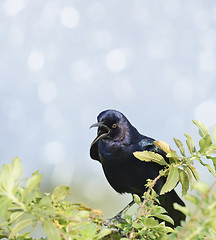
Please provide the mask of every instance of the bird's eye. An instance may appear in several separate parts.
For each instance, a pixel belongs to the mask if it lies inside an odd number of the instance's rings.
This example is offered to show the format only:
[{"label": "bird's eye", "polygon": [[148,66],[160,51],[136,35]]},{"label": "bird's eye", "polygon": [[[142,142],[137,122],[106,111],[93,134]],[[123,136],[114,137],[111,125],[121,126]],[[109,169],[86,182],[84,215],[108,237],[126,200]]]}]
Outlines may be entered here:
[{"label": "bird's eye", "polygon": [[112,126],[112,128],[116,128],[117,126],[117,124],[115,122]]}]

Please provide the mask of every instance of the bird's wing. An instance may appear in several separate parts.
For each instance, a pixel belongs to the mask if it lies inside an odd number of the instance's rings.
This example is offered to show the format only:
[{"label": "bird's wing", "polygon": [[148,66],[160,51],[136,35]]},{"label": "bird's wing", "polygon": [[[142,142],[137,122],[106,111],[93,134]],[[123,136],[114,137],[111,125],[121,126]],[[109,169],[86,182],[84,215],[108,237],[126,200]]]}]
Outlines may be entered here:
[{"label": "bird's wing", "polygon": [[154,142],[155,140],[151,138],[144,136],[144,137],[139,143],[140,146],[143,151],[149,151],[157,153],[163,156],[164,159],[168,162],[169,162],[167,156],[166,158],[166,153],[155,145]]},{"label": "bird's wing", "polygon": [[93,144],[90,149],[90,154],[91,158],[100,162],[100,160],[98,148],[98,142],[97,142]]}]

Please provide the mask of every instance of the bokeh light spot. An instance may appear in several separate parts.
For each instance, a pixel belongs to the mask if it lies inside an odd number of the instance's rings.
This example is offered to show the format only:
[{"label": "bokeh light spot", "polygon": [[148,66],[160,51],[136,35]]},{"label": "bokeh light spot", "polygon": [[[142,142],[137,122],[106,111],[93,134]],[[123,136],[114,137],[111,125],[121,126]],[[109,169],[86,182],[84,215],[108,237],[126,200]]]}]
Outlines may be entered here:
[{"label": "bokeh light spot", "polygon": [[105,8],[102,2],[103,1],[92,1],[88,9],[87,10],[87,14],[90,20],[93,21],[97,22],[102,21],[105,15]]},{"label": "bokeh light spot", "polygon": [[52,174],[52,183],[55,185],[60,185],[58,184],[65,185],[70,185],[72,181],[74,175],[75,167],[71,162],[71,158],[70,161],[70,163],[63,164],[61,163],[55,165]]},{"label": "bokeh light spot", "polygon": [[125,67],[126,63],[126,57],[123,51],[119,49],[114,49],[116,50],[112,50],[109,52],[108,53],[106,57],[106,64],[108,68],[111,72],[118,72],[122,71]]},{"label": "bokeh light spot", "polygon": [[168,58],[172,57],[174,48],[172,42],[167,39],[162,40],[161,38],[160,41],[156,42],[150,42],[147,46],[147,52],[151,58],[152,57],[154,59],[170,59]]},{"label": "bokeh light spot", "polygon": [[34,51],[31,52],[27,60],[27,62],[28,66],[31,71],[40,71],[44,65],[45,61],[44,54],[42,52],[34,50]]},{"label": "bokeh light spot", "polygon": [[208,71],[214,71],[216,67],[216,58],[214,52],[210,51],[204,51],[200,52],[200,53],[198,57],[198,64],[201,70]]},{"label": "bokeh light spot", "polygon": [[77,27],[77,26],[79,23],[79,19],[80,19],[78,10],[75,8],[71,7],[67,7],[63,9],[60,14],[60,20],[63,26],[67,28],[73,28]]},{"label": "bokeh light spot", "polygon": [[52,164],[57,164],[63,161],[65,157],[65,149],[63,143],[59,141],[50,141],[52,142],[48,142],[44,147],[43,152],[44,157],[46,162]]},{"label": "bokeh light spot", "polygon": [[175,83],[173,86],[173,93],[172,91],[173,97],[177,103],[181,105],[186,104],[187,104],[192,101],[194,94],[194,88],[192,84],[191,79],[183,78],[184,79],[180,78]]},{"label": "bokeh light spot", "polygon": [[50,106],[48,105],[45,110],[44,115],[44,120],[46,124],[50,127],[54,127],[52,128],[58,127],[60,126],[62,122],[62,118],[60,112],[58,108],[54,106]]},{"label": "bokeh light spot", "polygon": [[24,41],[25,36],[24,35],[23,31],[20,27],[16,26],[12,26],[10,30],[10,34],[9,38],[11,45],[17,47],[21,45]]},{"label": "bokeh light spot", "polygon": [[118,79],[114,79],[114,83],[115,87],[113,88],[113,92],[117,99],[119,99],[121,101],[128,101],[133,100],[133,98],[135,95],[135,90],[133,84],[128,79],[124,78],[119,78],[118,76]]},{"label": "bokeh light spot", "polygon": [[71,67],[71,74],[73,78],[74,81],[79,81],[77,82],[89,80],[94,75],[95,71],[94,67],[93,67],[85,60],[78,60],[73,63]]},{"label": "bokeh light spot", "polygon": [[201,30],[205,30],[206,29],[210,26],[211,22],[210,16],[207,11],[204,10],[200,10],[196,12],[195,13],[193,17],[193,20],[196,27]]},{"label": "bokeh light spot", "polygon": [[53,82],[49,81],[44,81],[46,82],[42,82],[38,87],[38,96],[41,101],[45,103],[47,103],[51,102],[55,99],[57,94],[57,90],[55,84]]},{"label": "bokeh light spot", "polygon": [[40,22],[42,26],[46,27],[50,27],[54,25],[55,21],[58,16],[59,12],[59,4],[57,2],[51,1],[47,1],[44,6],[40,19]]},{"label": "bokeh light spot", "polygon": [[98,31],[93,34],[92,38],[95,45],[99,48],[103,49],[109,47],[112,42],[113,38],[112,34],[108,31],[104,30],[100,30],[102,31]]},{"label": "bokeh light spot", "polygon": [[214,101],[208,100],[201,103],[201,104],[196,107],[195,112],[195,119],[201,121],[209,127],[216,125],[216,102]]},{"label": "bokeh light spot", "polygon": [[[96,179],[90,179],[86,184],[83,190],[84,195],[90,200],[96,202],[102,201],[106,194],[106,189],[104,189],[104,184]],[[100,191],[97,190],[100,189]],[[94,192],[94,194],[91,193]]]},{"label": "bokeh light spot", "polygon": [[27,2],[27,0],[5,0],[4,4],[3,5],[5,13],[9,16],[14,16],[21,12],[21,11],[25,9]]}]

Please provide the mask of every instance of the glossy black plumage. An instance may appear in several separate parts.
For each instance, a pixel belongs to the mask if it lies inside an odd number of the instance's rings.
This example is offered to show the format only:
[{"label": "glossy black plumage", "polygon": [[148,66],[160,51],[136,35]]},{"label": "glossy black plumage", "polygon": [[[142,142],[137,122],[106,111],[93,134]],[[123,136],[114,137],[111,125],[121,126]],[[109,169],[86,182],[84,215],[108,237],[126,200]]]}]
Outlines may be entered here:
[{"label": "glossy black plumage", "polygon": [[[145,184],[147,179],[153,179],[158,176],[159,172],[163,167],[161,165],[151,162],[143,162],[135,158],[133,154],[136,151],[141,151],[145,150],[160,153],[166,160],[166,154],[153,144],[154,139],[142,135],[134,128],[123,114],[114,110],[107,110],[100,113],[97,119],[98,123],[93,125],[93,127],[98,127],[98,134],[96,138],[93,142],[90,149],[90,156],[101,163],[106,177],[111,186],[119,193],[126,193],[137,194],[141,197],[146,190]],[[176,202],[184,207],[183,201],[178,196],[174,190],[170,192],[159,196],[160,203],[167,211],[174,221],[174,226],[180,225],[180,221],[185,219],[185,215],[173,208],[173,203]],[[159,194],[162,187],[165,182],[165,178],[159,178],[155,187],[155,191]]]}]

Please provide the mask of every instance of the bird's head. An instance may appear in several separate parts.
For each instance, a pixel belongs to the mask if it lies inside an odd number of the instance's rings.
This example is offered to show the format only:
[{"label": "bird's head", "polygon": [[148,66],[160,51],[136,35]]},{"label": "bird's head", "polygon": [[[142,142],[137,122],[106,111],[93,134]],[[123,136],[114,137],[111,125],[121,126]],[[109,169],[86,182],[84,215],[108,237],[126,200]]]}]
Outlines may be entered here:
[{"label": "bird's head", "polygon": [[91,146],[97,142],[102,139],[104,140],[109,139],[113,141],[121,141],[125,140],[125,138],[129,137],[127,136],[131,129],[133,128],[125,116],[121,113],[115,110],[105,110],[99,114],[97,118],[98,122],[92,125],[91,126],[90,128],[94,127],[98,127],[98,132],[97,136],[92,143]]}]

